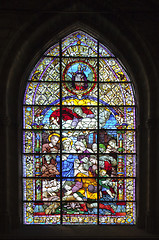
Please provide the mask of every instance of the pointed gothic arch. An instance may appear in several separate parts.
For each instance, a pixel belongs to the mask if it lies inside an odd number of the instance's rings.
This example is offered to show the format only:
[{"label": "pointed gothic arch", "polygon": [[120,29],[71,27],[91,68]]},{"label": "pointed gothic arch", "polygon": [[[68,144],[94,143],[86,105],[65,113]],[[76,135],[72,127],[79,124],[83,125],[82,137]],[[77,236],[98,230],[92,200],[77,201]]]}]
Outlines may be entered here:
[{"label": "pointed gothic arch", "polygon": [[22,156],[23,174],[23,220],[25,224],[69,224],[73,225],[90,224],[136,224],[136,199],[135,195],[136,163],[136,105],[134,87],[125,68],[114,54],[98,40],[85,32],[78,30],[62,38],[47,50],[43,54],[29,76],[24,96],[23,109],[23,152]]},{"label": "pointed gothic arch", "polygon": [[[41,25],[29,25],[28,29],[23,29],[24,36],[20,37],[21,33],[15,37],[15,41],[11,43],[10,47],[6,52],[2,67],[3,68],[2,77],[3,79],[7,78],[6,85],[6,118],[4,118],[4,124],[5,126],[3,136],[6,143],[6,161],[2,163],[8,177],[6,183],[7,189],[5,192],[3,205],[6,210],[4,223],[9,219],[11,227],[18,226],[22,222],[21,217],[22,210],[17,203],[22,201],[21,195],[19,198],[20,186],[17,182],[21,174],[17,171],[20,167],[20,162],[16,162],[18,158],[21,162],[21,151],[19,150],[21,145],[21,127],[22,120],[21,118],[23,93],[25,88],[26,77],[31,71],[32,67],[36,64],[42,53],[45,47],[45,42],[49,42],[48,39],[52,38],[55,44],[58,35],[60,37],[65,34],[58,33],[54,23],[59,19],[54,18]],[[98,15],[98,21],[95,15],[94,16],[98,23],[98,31],[96,31],[99,40],[103,39],[103,43],[108,40],[109,44],[105,46],[110,46],[111,39],[114,46],[110,49],[117,49],[115,51],[126,67],[136,87],[135,89],[138,93],[137,95],[136,93],[138,110],[138,132],[137,130],[138,140],[137,148],[139,149],[137,158],[141,160],[138,162],[137,201],[138,205],[137,212],[137,225],[142,227],[149,226],[149,221],[153,220],[154,218],[152,211],[155,207],[151,193],[154,179],[150,173],[150,170],[153,166],[149,153],[153,153],[154,146],[153,141],[148,145],[150,135],[151,135],[154,130],[152,128],[148,130],[145,125],[147,120],[151,117],[150,110],[151,109],[150,98],[152,93],[150,89],[150,80],[151,78],[146,70],[150,68],[153,69],[151,73],[155,80],[155,75],[153,66],[153,62],[148,53],[147,49],[136,35],[130,31],[131,40],[129,36],[129,26],[126,31],[126,35],[121,32],[108,21],[102,18],[104,26],[100,24],[99,20],[101,16]],[[90,26],[90,28],[87,26],[83,28],[83,23],[81,25],[77,23],[73,26],[73,30],[80,27],[93,36],[94,31],[90,31],[91,27],[97,30],[96,24],[89,22],[89,18],[87,18],[88,22],[84,19],[82,21]],[[71,30],[73,20],[74,18],[69,15],[65,23],[61,22],[57,25],[61,27],[59,31],[68,26]],[[139,53],[140,51],[146,53],[147,57],[143,60]],[[148,128],[154,125],[150,118],[150,124]],[[7,72],[6,67],[8,63],[9,72]],[[13,139],[19,139],[19,144],[17,141],[13,141]],[[112,226],[113,235],[116,234]],[[99,35],[99,31],[102,35],[102,39]],[[16,183],[13,188],[13,181]],[[16,116],[20,116],[18,121]],[[48,46],[54,45],[49,43]],[[134,45],[138,42],[138,46]],[[12,52],[8,51],[12,48]],[[129,234],[127,230],[123,230],[126,232]],[[27,35],[26,39],[23,38]]]}]

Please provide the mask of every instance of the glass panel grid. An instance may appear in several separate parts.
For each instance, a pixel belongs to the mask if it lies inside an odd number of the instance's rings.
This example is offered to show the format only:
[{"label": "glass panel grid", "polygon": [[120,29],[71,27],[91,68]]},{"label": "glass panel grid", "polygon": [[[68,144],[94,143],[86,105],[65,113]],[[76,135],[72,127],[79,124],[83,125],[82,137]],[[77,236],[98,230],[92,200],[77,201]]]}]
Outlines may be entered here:
[{"label": "glass panel grid", "polygon": [[[23,118],[23,180],[24,224],[61,224],[65,225],[122,224],[135,224],[136,213],[135,192],[136,162],[136,126],[135,115],[136,109],[132,85],[126,73],[116,59],[102,58],[113,56],[106,48],[97,41],[92,39],[88,42],[89,36],[77,32],[62,40],[59,44],[47,51],[48,57],[41,59],[34,69],[29,80],[24,97]],[[58,55],[58,58],[53,57]]]}]

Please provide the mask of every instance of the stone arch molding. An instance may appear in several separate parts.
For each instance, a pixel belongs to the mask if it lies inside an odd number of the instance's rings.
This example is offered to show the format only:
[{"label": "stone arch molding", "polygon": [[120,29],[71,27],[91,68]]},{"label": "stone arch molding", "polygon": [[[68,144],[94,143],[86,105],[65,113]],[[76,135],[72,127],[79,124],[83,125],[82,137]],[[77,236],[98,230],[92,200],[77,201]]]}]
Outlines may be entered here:
[{"label": "stone arch molding", "polygon": [[[99,25],[98,28],[87,20],[83,21],[74,21],[72,16],[66,21],[65,25],[60,24],[61,21],[59,16],[48,20],[38,26],[37,27],[36,19],[32,20],[20,31],[18,31],[14,38],[10,42],[8,48],[5,53],[1,67],[1,73],[5,72],[3,66],[8,60],[8,55],[12,50],[11,59],[9,62],[10,71],[7,72],[6,92],[7,100],[6,102],[7,104],[8,113],[10,112],[8,106],[11,105],[8,99],[12,99],[13,89],[12,87],[14,82],[15,89],[20,86],[21,89],[18,88],[19,92],[19,98],[22,99],[26,81],[27,77],[25,77],[29,75],[31,69],[36,63],[41,56],[45,49],[57,42],[59,38],[61,38],[76,30],[81,30],[91,35],[99,40],[100,42],[109,47],[109,49],[113,49],[114,54],[119,58],[128,71],[129,76],[132,80],[135,87],[136,94],[137,100],[137,104],[140,106],[139,102],[146,102],[148,107],[149,98],[150,100],[149,92],[150,94],[148,79],[146,72],[146,66],[144,67],[143,63],[139,56],[138,51],[141,47],[141,49],[148,53],[147,49],[143,49],[145,48],[137,35],[129,29],[134,38],[133,40],[138,41],[140,45],[138,49],[134,47],[128,36],[125,36],[116,26],[106,19],[98,16],[97,21]],[[143,99],[140,100],[140,88],[145,88]],[[16,74],[20,75],[17,80],[18,86],[13,79],[16,78]],[[55,27],[55,22],[59,22],[59,28]],[[105,28],[101,27],[101,22],[102,20]],[[21,38],[22,33],[24,35],[24,39]],[[28,29],[30,29],[30,33],[28,35]],[[135,65],[136,69],[131,68]],[[152,63],[148,63],[148,65],[152,65]],[[76,22],[73,25],[72,22]],[[22,57],[25,55],[25,58]]]},{"label": "stone arch molding", "polygon": [[[104,31],[100,24],[102,20],[98,15],[99,30],[94,34],[95,25],[94,27],[88,20],[88,25],[86,25],[86,20],[82,22],[78,21],[72,25],[72,18],[70,15],[65,24],[65,31],[62,31],[63,27],[60,17],[55,17],[54,19],[50,19],[46,22],[38,27],[34,33],[33,30],[36,24],[32,28],[32,33],[28,35],[26,30],[28,26],[22,31],[27,35],[27,39],[25,40],[17,34],[18,44],[15,40],[11,43],[9,51],[14,48],[13,55],[9,63],[10,68],[7,74],[3,68],[2,73],[8,76],[6,91],[6,100],[5,102],[7,111],[5,115],[8,117],[9,121],[5,121],[6,129],[6,133],[5,137],[6,141],[6,154],[7,164],[6,169],[11,177],[7,180],[8,190],[8,198],[13,199],[13,203],[18,202],[21,197],[18,193],[14,195],[15,189],[17,193],[20,192],[20,188],[17,183],[13,191],[11,182],[19,178],[18,164],[20,167],[20,163],[16,161],[20,156],[20,151],[15,151],[15,149],[21,149],[20,142],[16,141],[11,145],[11,135],[16,139],[20,139],[21,131],[21,123],[22,101],[26,80],[31,68],[37,61],[42,51],[38,49],[43,49],[49,46],[60,37],[66,35],[76,29],[80,29],[95,36],[108,46],[116,51],[123,64],[125,65],[131,77],[130,78],[134,80],[134,84],[136,88],[137,96],[137,103],[140,112],[140,102],[144,103],[143,106],[145,110],[144,114],[141,116],[139,111],[139,118],[138,122],[144,122],[148,117],[148,113],[147,108],[149,100],[149,92],[145,68],[136,50],[127,38],[125,38],[119,30],[108,21],[104,19],[104,24],[105,28]],[[20,211],[18,205],[13,211],[12,204],[8,199],[6,211],[12,225],[15,219],[15,213],[20,217]],[[142,193],[141,186],[139,180],[139,187],[141,191],[138,195],[139,206],[137,215],[140,216],[147,207],[147,203],[140,207],[143,203],[141,199]],[[127,51],[127,57],[123,54],[121,50],[123,46]],[[145,87],[146,89],[145,94],[141,96],[140,91]],[[60,27],[60,31],[57,30],[56,20],[58,20]],[[139,142],[145,137],[141,133],[139,137]],[[11,166],[17,169],[14,174],[11,170]],[[138,223],[141,224],[141,219],[139,216]],[[135,64],[136,69],[130,67]],[[139,156],[142,149],[142,145],[140,149]],[[145,155],[148,163],[147,153]],[[141,161],[145,157],[143,156],[141,156]],[[142,170],[146,172],[146,167]],[[141,76],[143,81],[140,80]],[[40,47],[45,46],[44,48]],[[136,36],[134,36],[135,40]],[[16,220],[17,224],[19,224]]]}]

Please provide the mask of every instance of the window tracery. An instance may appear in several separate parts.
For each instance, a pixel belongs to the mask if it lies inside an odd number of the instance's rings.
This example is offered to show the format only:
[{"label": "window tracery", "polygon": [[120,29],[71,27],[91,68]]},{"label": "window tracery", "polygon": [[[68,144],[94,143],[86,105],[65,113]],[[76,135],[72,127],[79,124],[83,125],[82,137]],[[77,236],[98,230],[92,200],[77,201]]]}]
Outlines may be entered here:
[{"label": "window tracery", "polygon": [[136,110],[133,86],[127,74],[115,56],[103,45],[97,40],[82,31],[77,31],[62,39],[56,44],[47,50],[36,65],[29,77],[24,97],[23,110],[23,154],[22,158],[23,166],[23,214],[24,224],[62,224],[66,225],[97,224],[135,224],[136,220],[135,183],[136,175]]}]

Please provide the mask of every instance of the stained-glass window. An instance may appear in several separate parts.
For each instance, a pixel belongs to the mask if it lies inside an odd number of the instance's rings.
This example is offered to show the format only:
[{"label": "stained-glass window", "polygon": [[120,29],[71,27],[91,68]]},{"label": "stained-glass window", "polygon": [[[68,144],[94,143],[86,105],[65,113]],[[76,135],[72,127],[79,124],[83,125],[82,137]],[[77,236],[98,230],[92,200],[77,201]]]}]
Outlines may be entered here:
[{"label": "stained-glass window", "polygon": [[135,195],[136,173],[136,110],[133,86],[125,69],[111,51],[96,39],[81,31],[76,31],[62,39],[45,52],[32,71],[29,77],[24,95],[23,112],[23,152],[22,156],[23,174],[23,224],[59,224],[68,225],[135,224],[136,220],[136,200]]}]

